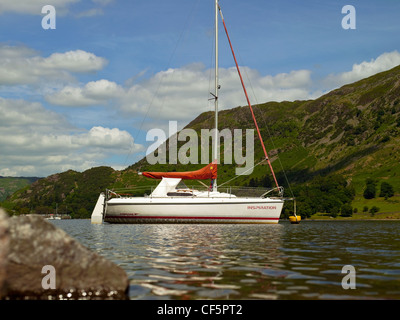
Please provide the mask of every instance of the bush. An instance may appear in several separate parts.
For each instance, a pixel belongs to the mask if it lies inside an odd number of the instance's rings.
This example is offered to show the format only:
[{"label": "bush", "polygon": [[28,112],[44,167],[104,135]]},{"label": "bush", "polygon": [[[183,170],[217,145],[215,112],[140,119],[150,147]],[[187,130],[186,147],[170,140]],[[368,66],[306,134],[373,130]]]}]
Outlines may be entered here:
[{"label": "bush", "polygon": [[367,179],[366,182],[366,188],[364,191],[363,195],[365,199],[370,199],[375,198],[376,194],[376,182],[371,179]]},{"label": "bush", "polygon": [[393,186],[386,182],[382,182],[381,185],[381,190],[379,196],[381,197],[385,197],[385,199],[392,197],[394,194]]},{"label": "bush", "polygon": [[334,218],[336,218],[338,215],[338,211],[339,211],[337,207],[335,207],[331,210],[330,215],[331,216]]},{"label": "bush", "polygon": [[342,204],[341,211],[341,216],[344,217],[351,217],[353,213],[353,209],[350,204],[344,204],[343,206]]},{"label": "bush", "polygon": [[379,208],[375,206],[374,206],[368,211],[373,214],[377,212],[379,212],[380,208]]},{"label": "bush", "polygon": [[366,189],[364,191],[363,195],[365,199],[371,199],[375,198],[376,192],[376,187],[373,185],[367,185]]}]

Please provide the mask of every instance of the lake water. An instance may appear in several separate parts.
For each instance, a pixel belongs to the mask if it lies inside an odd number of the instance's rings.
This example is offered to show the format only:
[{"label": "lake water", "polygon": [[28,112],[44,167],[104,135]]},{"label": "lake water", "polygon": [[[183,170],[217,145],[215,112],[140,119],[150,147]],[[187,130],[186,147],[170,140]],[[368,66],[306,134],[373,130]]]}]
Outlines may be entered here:
[{"label": "lake water", "polygon": [[[129,298],[135,299],[303,299],[400,299],[400,221],[303,221],[297,226],[284,221],[276,225],[114,225],[110,224],[92,225],[89,220],[64,220],[52,222],[87,247],[119,265],[127,272],[130,280]],[[342,282],[349,284],[349,274],[341,271],[345,265],[353,265],[355,272],[355,289],[343,289]]]}]

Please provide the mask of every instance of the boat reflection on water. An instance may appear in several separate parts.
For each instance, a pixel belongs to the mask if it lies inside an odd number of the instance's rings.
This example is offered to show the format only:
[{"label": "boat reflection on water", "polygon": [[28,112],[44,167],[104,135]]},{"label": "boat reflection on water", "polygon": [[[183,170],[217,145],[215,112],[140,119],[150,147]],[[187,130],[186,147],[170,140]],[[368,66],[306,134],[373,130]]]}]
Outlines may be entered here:
[{"label": "boat reflection on water", "polygon": [[[152,225],[142,230],[141,234],[136,234],[135,241],[140,243],[141,236],[147,237],[146,245],[136,247],[136,253],[129,266],[131,282],[130,291],[131,298],[144,298],[154,295],[165,298],[185,298],[189,299],[206,298],[239,298],[244,287],[251,287],[255,284],[258,289],[254,288],[254,292],[249,292],[250,297],[257,298],[266,293],[259,289],[260,275],[263,270],[268,269],[275,270],[283,263],[279,249],[281,245],[280,236],[283,231],[282,225],[277,225],[208,225],[202,228],[195,225]],[[267,287],[273,284],[264,283]],[[268,294],[269,299],[274,297]]]}]

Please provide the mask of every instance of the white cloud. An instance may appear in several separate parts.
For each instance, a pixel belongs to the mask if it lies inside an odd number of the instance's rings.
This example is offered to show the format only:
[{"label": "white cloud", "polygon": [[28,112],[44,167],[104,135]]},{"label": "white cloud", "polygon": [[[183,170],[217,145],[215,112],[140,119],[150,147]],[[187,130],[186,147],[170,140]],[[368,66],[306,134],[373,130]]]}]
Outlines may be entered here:
[{"label": "white cloud", "polygon": [[93,8],[79,13],[77,14],[76,15],[77,18],[90,17],[92,17],[102,15],[104,14],[103,9],[99,8]]},{"label": "white cloud", "polygon": [[114,82],[103,79],[102,80],[89,82],[83,88],[79,87],[66,86],[61,90],[55,93],[47,95],[45,98],[49,102],[56,105],[67,106],[85,106],[101,104],[105,104],[111,99],[121,96],[124,92],[123,88]]},{"label": "white cloud", "polygon": [[[212,110],[212,103],[208,104],[209,92],[213,90],[213,78],[209,76],[214,72],[199,64],[194,64],[178,69],[171,69],[157,73],[151,78],[138,84],[132,85],[121,98],[121,110],[130,114],[146,114],[149,107],[149,115],[162,119],[190,121],[202,112]],[[301,70],[284,73],[273,76],[262,76],[257,71],[242,66],[242,72],[252,104],[259,102],[304,99],[309,97],[309,88],[311,84],[311,72],[307,70]],[[219,69],[220,77],[219,83],[221,87],[219,101],[220,108],[224,109],[247,104],[236,69],[237,68]],[[257,101],[252,100],[253,92]]]},{"label": "white cloud", "polygon": [[53,5],[57,10],[57,14],[64,14],[68,12],[68,8],[71,4],[81,1],[79,0],[16,0],[18,1],[12,0],[1,0],[0,9],[0,14],[7,12],[25,14],[42,15],[41,11],[43,6],[48,5]]},{"label": "white cloud", "polygon": [[54,70],[65,70],[70,72],[83,73],[92,72],[100,70],[104,67],[107,63],[106,59],[97,56],[92,53],[87,52],[82,50],[77,50],[73,51],[69,51],[64,53],[55,53],[47,58],[35,57],[33,61],[37,63],[40,68]]},{"label": "white cloud", "polygon": [[9,136],[14,134],[18,136],[28,132],[29,134],[35,132],[47,132],[51,127],[53,132],[58,129],[61,130],[67,130],[72,128],[62,116],[54,112],[44,109],[40,103],[32,102],[28,102],[24,100],[15,100],[5,99],[0,97],[0,136]]},{"label": "white cloud", "polygon": [[[0,15],[8,12],[12,13],[23,14],[36,15],[40,15],[45,16],[42,12],[42,8],[46,5],[51,5],[55,7],[57,15],[65,15],[70,13],[70,6],[76,3],[83,1],[81,0],[1,0],[0,7]],[[101,15],[104,13],[101,7],[104,7],[115,1],[113,0],[91,0],[95,7],[79,13],[74,15],[79,18],[84,17],[89,17]]]},{"label": "white cloud", "polygon": [[116,128],[111,129],[98,126],[92,128],[87,132],[72,137],[72,144],[80,147],[84,147],[106,149],[111,150],[111,152],[116,153],[126,154],[130,152],[135,149],[138,150],[138,147],[134,145],[133,137],[126,131],[122,131]]},{"label": "white cloud", "polygon": [[179,69],[169,69],[158,73],[149,79],[134,85],[127,89],[126,93],[121,99],[121,110],[130,114],[146,114],[147,108],[151,109],[150,114],[165,119],[186,119],[192,117],[194,110],[204,110],[204,106],[207,106],[208,90],[209,92],[208,79],[209,79],[207,71],[201,68],[197,64]]},{"label": "white cloud", "polygon": [[54,53],[48,57],[39,56],[37,52],[29,48],[22,46],[11,46],[0,44],[0,85],[11,85],[34,84],[47,79],[54,79],[58,81],[72,81],[73,77],[71,73],[91,73],[102,69],[107,64],[107,60],[92,53],[80,50],[70,51],[63,53]]},{"label": "white cloud", "polygon": [[60,91],[54,94],[48,95],[45,97],[47,101],[54,105],[69,106],[87,106],[96,104],[97,100],[85,97],[82,91],[84,90],[78,87],[66,86]]},{"label": "white cloud", "polygon": [[142,150],[142,146],[134,143],[134,139],[128,132],[115,128],[106,128],[99,126],[94,127],[88,130],[74,128],[61,116],[44,108],[40,103],[34,103],[22,100],[13,100],[0,98],[0,175],[14,175],[46,176],[52,173],[65,171],[69,169],[84,170],[94,166],[107,165],[108,158],[114,155],[122,155]]},{"label": "white cloud", "polygon": [[113,0],[93,0],[91,1],[97,4],[101,4],[99,5],[105,6],[115,1]]},{"label": "white cloud", "polygon": [[351,83],[373,75],[390,69],[400,65],[400,53],[397,51],[393,51],[388,53],[384,53],[375,59],[371,59],[369,62],[365,61],[358,64],[354,64],[351,71],[334,74],[329,75],[324,81],[325,86],[331,89],[334,87],[336,87]]},{"label": "white cloud", "polygon": [[296,70],[289,73],[282,73],[275,75],[277,76],[272,76],[268,75],[259,79],[260,87],[267,88],[287,89],[292,88],[298,89],[301,88],[306,88],[311,85],[311,72],[308,70]]}]

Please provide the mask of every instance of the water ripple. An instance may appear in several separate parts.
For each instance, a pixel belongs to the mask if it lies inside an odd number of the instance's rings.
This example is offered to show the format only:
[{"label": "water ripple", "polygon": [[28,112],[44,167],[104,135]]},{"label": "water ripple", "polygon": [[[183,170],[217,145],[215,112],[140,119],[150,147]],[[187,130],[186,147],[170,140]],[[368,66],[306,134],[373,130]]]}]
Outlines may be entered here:
[{"label": "water ripple", "polygon": [[[400,245],[398,239],[399,222],[374,221],[360,222],[311,222],[305,221],[296,226],[283,222],[275,225],[91,225],[89,220],[54,221],[55,223],[86,246],[118,264],[127,272],[130,280],[129,294],[131,299],[330,299],[400,299]],[[341,273],[342,267],[349,264],[355,267],[357,288],[353,290],[343,290],[341,281],[345,275]]]}]

